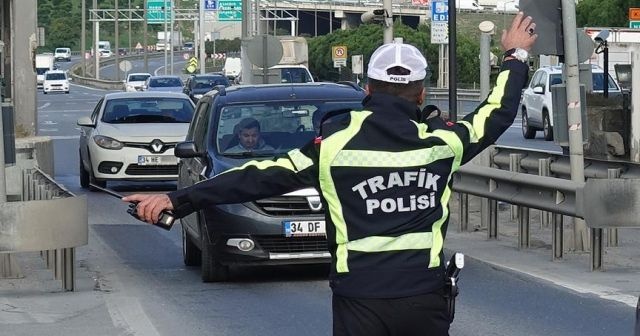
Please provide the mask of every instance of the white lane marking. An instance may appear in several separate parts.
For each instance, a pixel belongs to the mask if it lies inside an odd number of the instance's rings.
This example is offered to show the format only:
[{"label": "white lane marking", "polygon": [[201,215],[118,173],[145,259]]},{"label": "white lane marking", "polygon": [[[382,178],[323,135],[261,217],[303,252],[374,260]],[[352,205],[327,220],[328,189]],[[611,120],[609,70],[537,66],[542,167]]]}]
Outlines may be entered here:
[{"label": "white lane marking", "polygon": [[[97,88],[95,88],[83,85],[77,84],[70,84],[71,86],[75,86],[90,90],[97,91],[110,91],[108,90]],[[85,94],[89,94],[87,93],[82,93]]]},{"label": "white lane marking", "polygon": [[52,128],[48,129],[50,128],[46,129],[40,128],[39,131],[42,132],[56,132],[59,130],[56,128]]},{"label": "white lane marking", "polygon": [[47,120],[42,122],[44,125],[55,125],[59,123],[53,121]]},{"label": "white lane marking", "polygon": [[37,108],[38,110],[43,109],[44,109],[52,104],[49,102],[48,102],[43,105]]}]

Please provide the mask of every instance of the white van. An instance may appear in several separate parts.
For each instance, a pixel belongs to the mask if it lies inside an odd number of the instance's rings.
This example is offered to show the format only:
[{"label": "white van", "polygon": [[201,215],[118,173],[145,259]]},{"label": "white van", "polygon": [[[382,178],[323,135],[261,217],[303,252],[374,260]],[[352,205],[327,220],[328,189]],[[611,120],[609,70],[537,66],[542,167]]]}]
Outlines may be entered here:
[{"label": "white van", "polygon": [[66,72],[62,70],[51,70],[44,73],[43,90],[44,94],[52,92],[64,92],[65,94],[69,94],[70,87],[68,78]]},{"label": "white van", "polygon": [[484,7],[479,5],[477,1],[478,0],[456,0],[456,9],[460,11],[473,11],[477,12],[485,10],[484,9]]},{"label": "white van", "polygon": [[241,59],[238,57],[227,57],[225,61],[225,63],[223,69],[224,76],[226,76],[229,80],[233,80],[240,75],[241,69],[242,71],[242,66]]},{"label": "white van", "polygon": [[62,47],[63,48],[56,48],[54,52],[54,57],[56,61],[63,60],[68,62],[71,61],[71,52],[70,48],[66,48]]}]

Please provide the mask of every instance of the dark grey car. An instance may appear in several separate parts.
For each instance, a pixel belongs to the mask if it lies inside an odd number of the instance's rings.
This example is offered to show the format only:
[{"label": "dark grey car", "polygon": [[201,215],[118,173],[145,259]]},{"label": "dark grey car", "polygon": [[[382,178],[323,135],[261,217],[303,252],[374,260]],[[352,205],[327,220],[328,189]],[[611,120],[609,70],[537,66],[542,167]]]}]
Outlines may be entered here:
[{"label": "dark grey car", "polygon": [[[200,99],[185,142],[178,144],[176,148],[176,156],[180,157],[178,188],[190,186],[231,168],[240,166],[252,159],[270,159],[302,146],[315,138],[317,121],[328,112],[358,110],[365,95],[359,87],[352,85],[325,83],[220,87],[208,93]],[[326,263],[330,261],[323,210],[318,192],[313,187],[288,194],[241,204],[226,204],[212,205],[206,209],[182,219],[184,263],[189,266],[202,264],[202,281],[223,281],[228,279],[230,265],[258,265]],[[265,146],[260,150],[239,150],[236,125],[247,118],[253,118],[259,121]]]}]

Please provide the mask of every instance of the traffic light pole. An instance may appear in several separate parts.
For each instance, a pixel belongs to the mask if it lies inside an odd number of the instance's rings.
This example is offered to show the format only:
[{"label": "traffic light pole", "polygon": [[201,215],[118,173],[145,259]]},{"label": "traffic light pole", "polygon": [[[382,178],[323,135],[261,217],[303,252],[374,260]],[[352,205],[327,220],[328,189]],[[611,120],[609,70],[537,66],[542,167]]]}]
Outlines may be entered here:
[{"label": "traffic light pole", "polygon": [[456,4],[456,0],[448,0],[448,11],[449,49],[448,61],[449,67],[449,120],[454,122],[457,121],[457,62],[457,51],[456,44],[457,46]]},{"label": "traffic light pole", "polygon": [[[566,93],[568,105],[568,125],[570,166],[571,180],[578,183],[584,183],[584,158],[583,147],[581,105],[579,75],[579,66],[577,44],[576,15],[576,9],[575,0],[562,0],[562,14],[564,41],[566,82]],[[574,241],[576,250],[585,250],[587,238],[581,234],[586,232],[586,226],[583,220],[574,219]],[[562,125],[556,125],[557,128]]]}]

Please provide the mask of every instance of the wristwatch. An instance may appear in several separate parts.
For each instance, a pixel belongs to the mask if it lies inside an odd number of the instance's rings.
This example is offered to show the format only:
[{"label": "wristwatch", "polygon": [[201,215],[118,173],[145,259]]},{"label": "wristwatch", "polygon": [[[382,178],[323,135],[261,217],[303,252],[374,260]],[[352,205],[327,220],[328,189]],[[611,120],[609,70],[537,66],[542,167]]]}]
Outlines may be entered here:
[{"label": "wristwatch", "polygon": [[503,59],[510,56],[522,62],[527,63],[529,54],[525,49],[519,48],[513,48],[506,51],[503,56]]}]

